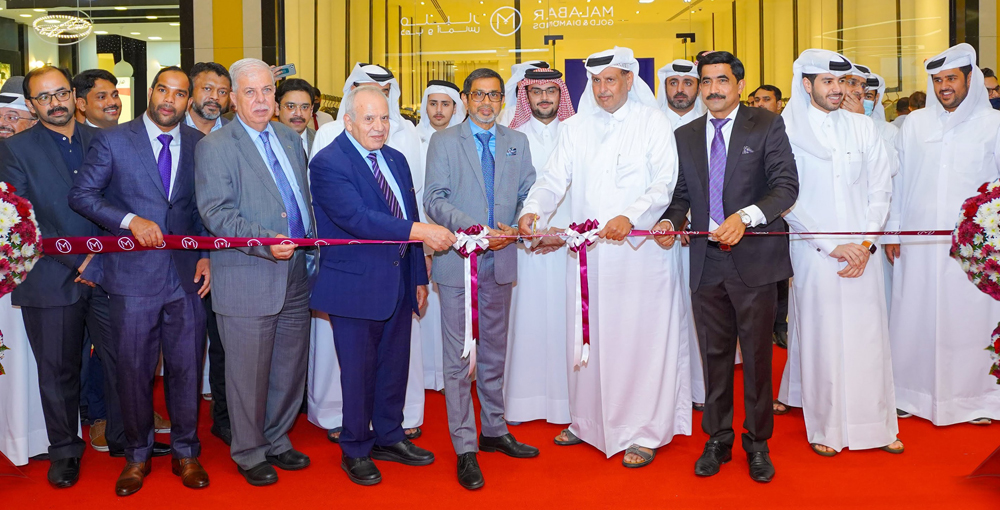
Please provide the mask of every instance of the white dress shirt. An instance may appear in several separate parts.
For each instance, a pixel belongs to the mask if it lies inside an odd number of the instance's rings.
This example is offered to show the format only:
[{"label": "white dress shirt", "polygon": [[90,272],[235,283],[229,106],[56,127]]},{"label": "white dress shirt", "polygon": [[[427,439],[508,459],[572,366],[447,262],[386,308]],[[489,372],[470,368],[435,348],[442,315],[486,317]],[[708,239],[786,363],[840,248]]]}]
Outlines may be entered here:
[{"label": "white dress shirt", "polygon": [[[727,152],[727,161],[731,154],[738,158],[740,152],[732,153],[729,149],[729,144],[733,127],[738,112],[742,106],[738,106],[725,118],[729,119],[721,129],[721,131]],[[742,208],[743,212],[749,215],[751,219],[751,227],[760,225],[766,223],[766,218],[762,211],[755,205],[751,204]],[[706,126],[706,145],[709,165],[711,165],[711,149],[716,130],[711,120],[715,118],[709,113],[707,117]],[[709,227],[710,232],[716,230],[719,226],[710,216]]]},{"label": "white dress shirt", "polygon": [[[169,144],[169,149],[171,156],[171,171],[169,184],[170,188],[165,191],[169,202],[171,193],[177,174],[177,167],[179,162],[181,146],[180,135],[180,124],[175,125],[170,131],[164,132],[149,117],[148,113],[144,113],[142,117],[154,158],[157,161],[163,145],[158,138],[161,134],[169,134],[172,138]],[[129,213],[123,219],[120,225],[121,229],[128,229],[130,223],[137,214]]]}]

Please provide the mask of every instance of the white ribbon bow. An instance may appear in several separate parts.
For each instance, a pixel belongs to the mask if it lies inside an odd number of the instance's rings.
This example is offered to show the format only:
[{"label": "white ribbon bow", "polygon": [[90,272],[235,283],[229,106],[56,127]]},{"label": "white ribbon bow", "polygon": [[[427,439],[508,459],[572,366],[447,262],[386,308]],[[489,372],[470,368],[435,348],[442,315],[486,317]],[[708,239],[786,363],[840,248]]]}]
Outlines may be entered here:
[{"label": "white ribbon bow", "polygon": [[464,247],[469,256],[464,257],[464,277],[465,335],[462,359],[469,358],[470,362],[468,376],[472,379],[476,365],[476,339],[473,334],[472,303],[472,289],[471,258],[477,249],[486,250],[489,245],[489,241],[486,237],[490,231],[484,225],[482,231],[476,235],[472,235],[462,232],[456,232],[457,241],[452,245],[459,253]]},{"label": "white ribbon bow", "polygon": [[[574,368],[578,368],[582,365],[586,366],[589,360],[590,344],[583,344],[583,337],[582,284],[580,276],[576,276],[576,287],[574,313],[575,317],[574,322]],[[597,241],[599,229],[596,228],[582,233],[567,228],[564,232],[564,236],[570,248],[579,248],[584,245],[584,251],[587,244]],[[578,265],[581,261],[578,257]]]}]

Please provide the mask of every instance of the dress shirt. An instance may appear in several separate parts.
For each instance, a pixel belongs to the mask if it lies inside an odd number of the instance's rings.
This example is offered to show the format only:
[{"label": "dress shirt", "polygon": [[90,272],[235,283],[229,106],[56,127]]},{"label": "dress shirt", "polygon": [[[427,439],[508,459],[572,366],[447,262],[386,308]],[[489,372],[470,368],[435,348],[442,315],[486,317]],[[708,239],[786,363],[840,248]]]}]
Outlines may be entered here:
[{"label": "dress shirt", "polygon": [[488,131],[483,129],[470,119],[469,122],[472,134],[475,137],[477,150],[480,160],[482,159],[483,151],[482,145],[477,135],[484,132],[489,131],[491,135],[489,142],[489,149],[495,160],[496,156],[496,124],[494,123]]},{"label": "dress shirt", "polygon": [[[158,161],[159,154],[162,148],[162,144],[158,138],[161,134],[166,134],[172,137],[169,147],[171,158],[170,189],[166,190],[168,202],[176,179],[178,163],[179,165],[181,144],[180,137],[180,124],[175,125],[170,131],[164,132],[149,117],[147,113],[143,113],[142,118],[152,151],[154,161]],[[130,222],[137,215],[133,213],[128,213],[123,219],[120,225],[121,229],[129,229]]]},{"label": "dress shirt", "polygon": [[304,150],[307,156],[310,154],[310,148],[308,144],[308,128],[300,134],[301,143]]},{"label": "dress shirt", "polygon": [[[302,218],[304,230],[307,234],[311,231],[309,204],[305,202],[299,183],[288,158],[283,144],[269,122],[264,130],[269,133],[268,138],[269,144],[276,157],[281,168],[294,193]],[[238,115],[234,118],[245,130],[257,149],[266,167],[270,170],[271,166],[261,137],[261,132],[246,125]]]},{"label": "dress shirt", "polygon": [[60,151],[60,156],[70,172],[75,175],[83,164],[84,154],[84,149],[81,136],[79,130],[74,129],[74,133],[71,138],[67,137],[60,133],[50,129],[46,130],[58,147]]},{"label": "dress shirt", "polygon": [[[727,153],[727,163],[730,157],[739,157],[739,152],[734,154],[729,151],[729,144],[733,127],[739,109],[743,107],[738,105],[726,118],[730,120],[721,129],[722,134]],[[766,223],[766,218],[762,211],[755,205],[750,204],[741,208],[751,219],[751,227],[760,225]],[[711,121],[714,117],[709,112],[706,122],[706,145],[709,165],[711,162],[711,147],[716,131],[714,125]],[[714,232],[719,226],[710,216],[709,221],[709,230]]]},{"label": "dress shirt", "polygon": [[404,219],[409,219],[399,186],[392,173],[381,151],[382,150],[371,151],[365,148],[352,136],[350,132],[344,131],[351,143],[358,151],[365,163],[368,165],[368,169],[374,174],[374,169],[371,162],[368,158],[369,154],[375,153],[380,172],[383,176],[388,184],[400,207]]},{"label": "dress shirt", "polygon": [[[185,115],[185,124],[195,129],[199,129],[197,125],[192,121],[190,110]],[[215,120],[215,124],[211,128],[210,132],[214,132],[223,127],[222,115]]]}]

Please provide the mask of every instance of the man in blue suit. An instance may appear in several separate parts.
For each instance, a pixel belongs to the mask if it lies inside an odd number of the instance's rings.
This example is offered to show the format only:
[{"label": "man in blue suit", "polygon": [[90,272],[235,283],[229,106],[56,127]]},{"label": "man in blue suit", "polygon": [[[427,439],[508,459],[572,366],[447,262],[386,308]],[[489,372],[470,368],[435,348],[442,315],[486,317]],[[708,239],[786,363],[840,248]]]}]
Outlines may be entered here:
[{"label": "man in blue suit", "polygon": [[[426,301],[428,277],[421,244],[367,244],[322,247],[320,269],[310,308],[330,314],[336,350],[340,362],[343,397],[342,467],[353,482],[366,486],[381,482],[381,476],[372,459],[398,462],[408,465],[426,465],[434,462],[433,454],[414,445],[405,436],[402,427],[404,399],[408,372],[411,318]],[[319,238],[354,239],[419,240],[436,251],[448,249],[456,240],[454,234],[443,227],[419,222],[413,184],[405,156],[384,144],[389,134],[389,105],[381,90],[373,86],[361,86],[349,92],[341,102],[346,130],[310,161],[310,181]]]},{"label": "man in blue suit", "polygon": [[[118,383],[126,440],[126,466],[116,484],[116,493],[121,497],[136,493],[149,473],[153,441],[152,386],[159,355],[163,352],[167,405],[172,422],[171,443],[173,455],[172,469],[190,489],[208,486],[208,476],[197,460],[201,450],[197,432],[199,386],[205,339],[205,312],[200,299],[209,291],[209,260],[204,252],[185,250],[151,250],[103,255],[104,287],[110,296],[112,341],[116,343],[118,355]],[[116,235],[132,234],[140,246],[155,247],[163,243],[163,234],[207,236],[195,203],[194,146],[204,135],[182,123],[191,89],[187,74],[177,67],[167,67],[154,76],[147,111],[135,121],[96,133],[69,196],[71,208]]]}]

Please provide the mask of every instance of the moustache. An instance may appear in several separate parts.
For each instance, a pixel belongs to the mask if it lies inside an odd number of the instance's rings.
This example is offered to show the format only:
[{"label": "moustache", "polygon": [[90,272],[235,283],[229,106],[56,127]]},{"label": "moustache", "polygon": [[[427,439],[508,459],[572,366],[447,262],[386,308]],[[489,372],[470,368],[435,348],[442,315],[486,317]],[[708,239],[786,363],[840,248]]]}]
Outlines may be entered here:
[{"label": "moustache", "polygon": [[542,107],[546,107],[551,106],[555,103],[552,102],[545,101],[538,103],[538,106]]},{"label": "moustache", "polygon": [[48,116],[53,116],[59,113],[67,113],[68,115],[68,108],[62,106],[58,106],[48,110],[47,113]]},{"label": "moustache", "polygon": [[727,98],[721,94],[717,94],[713,93],[713,94],[708,95],[706,99],[710,100],[715,99],[723,100]]},{"label": "moustache", "polygon": [[207,100],[202,104],[202,108],[213,107],[217,109],[221,109],[221,105],[217,102],[213,100]]},{"label": "moustache", "polygon": [[115,106],[108,106],[110,107],[106,107],[103,111],[108,113],[117,112],[119,109],[119,107]]},{"label": "moustache", "polygon": [[673,99],[677,100],[684,99],[688,99],[688,96],[684,93],[678,93],[673,96]]},{"label": "moustache", "polygon": [[13,136],[14,132],[13,128],[5,125],[1,125],[3,126],[0,126],[0,133],[8,133]]},{"label": "moustache", "polygon": [[299,116],[295,116],[290,119],[290,122],[297,123],[301,123],[305,122],[305,119],[304,118]]}]

